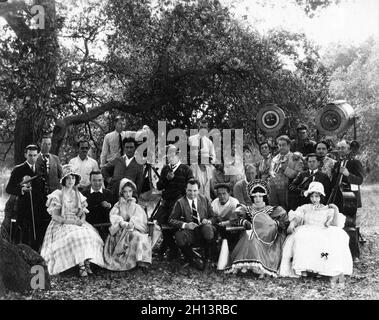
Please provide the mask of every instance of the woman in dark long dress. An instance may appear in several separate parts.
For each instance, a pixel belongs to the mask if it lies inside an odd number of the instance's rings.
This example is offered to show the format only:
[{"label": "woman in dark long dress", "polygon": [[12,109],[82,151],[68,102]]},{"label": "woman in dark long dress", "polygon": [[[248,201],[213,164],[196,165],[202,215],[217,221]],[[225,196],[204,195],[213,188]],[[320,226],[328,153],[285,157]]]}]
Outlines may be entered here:
[{"label": "woman in dark long dress", "polygon": [[229,273],[234,273],[251,271],[261,277],[268,275],[277,277],[281,259],[282,247],[286,237],[286,229],[288,225],[288,217],[286,211],[280,207],[275,207],[267,205],[268,186],[266,182],[262,180],[256,180],[249,183],[247,187],[249,195],[253,203],[251,206],[240,206],[236,211],[238,219],[231,222],[245,227],[246,231],[235,247],[230,256],[231,262],[224,272]]}]

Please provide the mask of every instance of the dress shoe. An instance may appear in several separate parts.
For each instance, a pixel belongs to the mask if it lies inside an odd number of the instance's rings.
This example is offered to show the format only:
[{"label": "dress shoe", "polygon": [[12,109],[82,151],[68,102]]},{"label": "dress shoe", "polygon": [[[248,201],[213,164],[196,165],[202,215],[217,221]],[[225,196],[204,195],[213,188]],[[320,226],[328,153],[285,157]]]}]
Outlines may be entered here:
[{"label": "dress shoe", "polygon": [[203,262],[199,259],[197,258],[193,258],[195,259],[192,259],[190,263],[191,265],[192,266],[197,269],[202,271],[203,269],[204,271],[204,266]]}]

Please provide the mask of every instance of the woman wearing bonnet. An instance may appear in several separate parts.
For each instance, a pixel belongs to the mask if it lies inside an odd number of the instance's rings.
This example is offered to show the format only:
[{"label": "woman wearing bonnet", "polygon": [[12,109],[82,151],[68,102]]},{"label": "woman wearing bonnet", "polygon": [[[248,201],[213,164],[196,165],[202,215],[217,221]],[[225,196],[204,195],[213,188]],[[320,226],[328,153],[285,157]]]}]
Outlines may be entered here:
[{"label": "woman wearing bonnet", "polygon": [[120,199],[110,211],[110,218],[111,226],[109,229],[110,234],[107,239],[104,248],[104,258],[107,269],[115,271],[124,271],[129,270],[137,266],[144,270],[152,263],[152,252],[151,241],[148,234],[147,215],[141,206],[136,203],[136,199],[133,197],[133,193],[136,189],[136,185],[130,180],[126,178],[121,180],[119,190]]},{"label": "woman wearing bonnet", "polygon": [[74,172],[71,165],[65,165],[63,168],[63,175],[60,181],[63,190],[56,190],[47,196],[48,199],[46,204],[48,213],[51,215],[51,221],[46,231],[41,251],[41,255],[46,261],[49,273],[52,275],[58,274],[77,265],[79,266],[79,276],[85,277],[93,273],[90,267],[90,262],[102,266],[104,265],[103,254],[103,241],[95,229],[90,224],[85,221],[85,217],[88,212],[86,198],[77,190],[81,176]]},{"label": "woman wearing bonnet", "polygon": [[338,280],[340,285],[344,287],[344,275],[351,275],[353,267],[352,258],[349,247],[349,236],[343,229],[345,221],[345,216],[340,213],[336,205],[330,204],[327,206],[322,204],[323,197],[325,197],[324,186],[319,182],[312,182],[304,195],[310,197],[312,203],[303,205],[299,207],[294,211],[289,211],[289,216],[290,224],[288,228],[289,235],[284,245],[280,271],[280,276],[295,277],[306,276],[310,273],[329,277],[333,288]]},{"label": "woman wearing bonnet", "polygon": [[282,207],[275,207],[267,205],[268,201],[268,189],[267,182],[263,180],[254,180],[248,184],[247,190],[252,202],[252,206],[242,206],[234,210],[238,218],[230,223],[240,225],[245,227],[246,231],[240,239],[230,256],[231,263],[225,270],[226,273],[236,273],[240,271],[243,273],[250,271],[261,278],[267,275],[276,277],[278,272],[281,257],[282,245],[285,241],[286,233],[285,233],[288,223],[287,213]]}]

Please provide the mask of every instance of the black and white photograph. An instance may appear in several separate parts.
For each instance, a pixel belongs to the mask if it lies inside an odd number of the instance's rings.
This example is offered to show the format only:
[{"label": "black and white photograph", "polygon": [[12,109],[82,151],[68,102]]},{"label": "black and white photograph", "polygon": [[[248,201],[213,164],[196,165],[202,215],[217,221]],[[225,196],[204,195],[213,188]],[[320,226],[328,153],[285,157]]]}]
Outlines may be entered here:
[{"label": "black and white photograph", "polygon": [[153,318],[240,317],[249,300],[379,300],[379,156],[379,0],[0,0],[0,300],[123,300],[130,316],[138,319]]}]

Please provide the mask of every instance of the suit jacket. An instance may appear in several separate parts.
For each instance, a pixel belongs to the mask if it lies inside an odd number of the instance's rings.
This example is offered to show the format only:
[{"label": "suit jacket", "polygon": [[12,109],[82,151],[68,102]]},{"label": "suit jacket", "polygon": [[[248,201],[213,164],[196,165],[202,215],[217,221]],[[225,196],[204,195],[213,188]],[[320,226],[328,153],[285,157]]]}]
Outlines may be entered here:
[{"label": "suit jacket", "polygon": [[271,160],[270,175],[272,176],[276,174],[275,178],[271,178],[271,183],[275,184],[275,180],[285,179],[288,183],[288,179],[292,179],[296,177],[298,173],[303,170],[303,161],[299,158],[295,160],[294,153],[288,152],[283,158],[283,160],[280,160],[282,154],[278,154],[272,158],[272,162]]},{"label": "suit jacket", "polygon": [[[349,177],[343,176],[342,183],[342,188],[347,191],[351,191],[352,188],[351,185],[357,185],[358,190],[354,191],[353,189],[354,194],[356,195],[358,208],[362,207],[361,197],[360,190],[360,186],[363,182],[364,171],[361,162],[357,159],[351,159],[346,162],[346,167],[349,172]],[[338,175],[340,170],[341,162],[337,161],[332,171],[332,183],[331,181],[332,189],[336,184]],[[341,203],[336,203],[340,210],[341,210]]]},{"label": "suit jacket", "polygon": [[131,180],[136,184],[137,188],[137,194],[139,195],[143,182],[143,165],[137,163],[135,156],[126,168],[125,157],[126,156],[122,156],[115,159],[110,162],[103,167],[102,172],[105,178],[112,178],[110,182],[108,187],[117,198],[119,194],[119,184],[122,178],[127,178]]},{"label": "suit jacket", "polygon": [[[183,196],[176,202],[169,218],[169,224],[180,229],[182,228],[184,223],[193,222],[192,213],[192,209],[190,206],[186,196]],[[204,196],[199,194],[198,196],[197,209],[201,222],[204,218],[212,221],[212,224],[216,224],[217,218],[213,211],[210,201]]]},{"label": "suit jacket", "polygon": [[82,194],[87,198],[88,208],[89,212],[86,217],[86,221],[93,225],[93,224],[104,223],[110,223],[109,216],[110,209],[105,208],[101,206],[101,202],[104,201],[109,202],[113,206],[116,202],[116,198],[110,190],[103,188],[101,193],[91,193],[91,187],[89,186],[83,190]]},{"label": "suit jacket", "polygon": [[46,181],[46,192],[47,194],[51,193],[56,190],[61,188],[60,180],[62,176],[62,167],[59,159],[57,155],[49,154],[49,172],[48,177],[45,177],[46,173],[46,170],[44,161],[42,157],[42,156],[41,152],[38,156],[36,163],[36,173],[44,177]]},{"label": "suit jacket", "polygon": [[[314,175],[314,180],[313,178],[309,178],[311,175],[309,170],[304,171],[298,174],[296,178],[290,183],[289,188],[289,197],[294,203],[293,207],[290,203],[291,209],[295,209],[299,206],[306,203],[310,203],[309,199],[301,195],[301,191],[307,190],[312,180],[315,182],[320,182],[324,186],[325,196],[324,205],[329,197],[331,189],[331,183],[328,175],[324,173],[319,169]],[[304,182],[303,186],[301,184]]]},{"label": "suit jacket", "polygon": [[[22,225],[26,223],[27,224],[32,221],[31,212],[31,208],[30,193],[28,192],[22,195],[20,183],[22,182],[24,176],[28,176],[33,177],[37,175],[37,173],[34,173],[26,161],[21,164],[16,166],[11,173],[10,178],[6,187],[6,193],[17,196],[17,221]],[[34,215],[36,221],[43,219],[49,219],[50,216],[47,214],[45,206],[44,183],[42,178],[37,178],[31,182],[32,188],[32,195]]]},{"label": "suit jacket", "polygon": [[[319,169],[314,175],[314,180],[313,178],[309,178],[311,175],[309,170],[304,171],[298,174],[296,178],[290,183],[289,188],[292,192],[300,194],[302,190],[303,191],[307,190],[311,182],[320,182],[324,186],[324,190],[327,198],[330,192],[330,188],[331,184],[329,177]],[[302,185],[300,185],[304,182],[306,182]]]},{"label": "suit jacket", "polygon": [[293,152],[297,152],[295,151],[301,152],[303,156],[306,156],[307,154],[314,153],[315,151],[316,146],[316,142],[307,138],[305,140],[301,141],[297,139],[292,140],[291,143],[290,150]]},{"label": "suit jacket", "polygon": [[159,179],[157,183],[157,190],[163,190],[162,195],[162,199],[164,200],[173,206],[176,200],[181,197],[185,195],[187,182],[189,179],[193,178],[193,174],[191,168],[187,165],[181,163],[174,173],[174,177],[171,181],[167,179],[167,175],[171,170],[170,165],[165,165],[162,169]]}]

